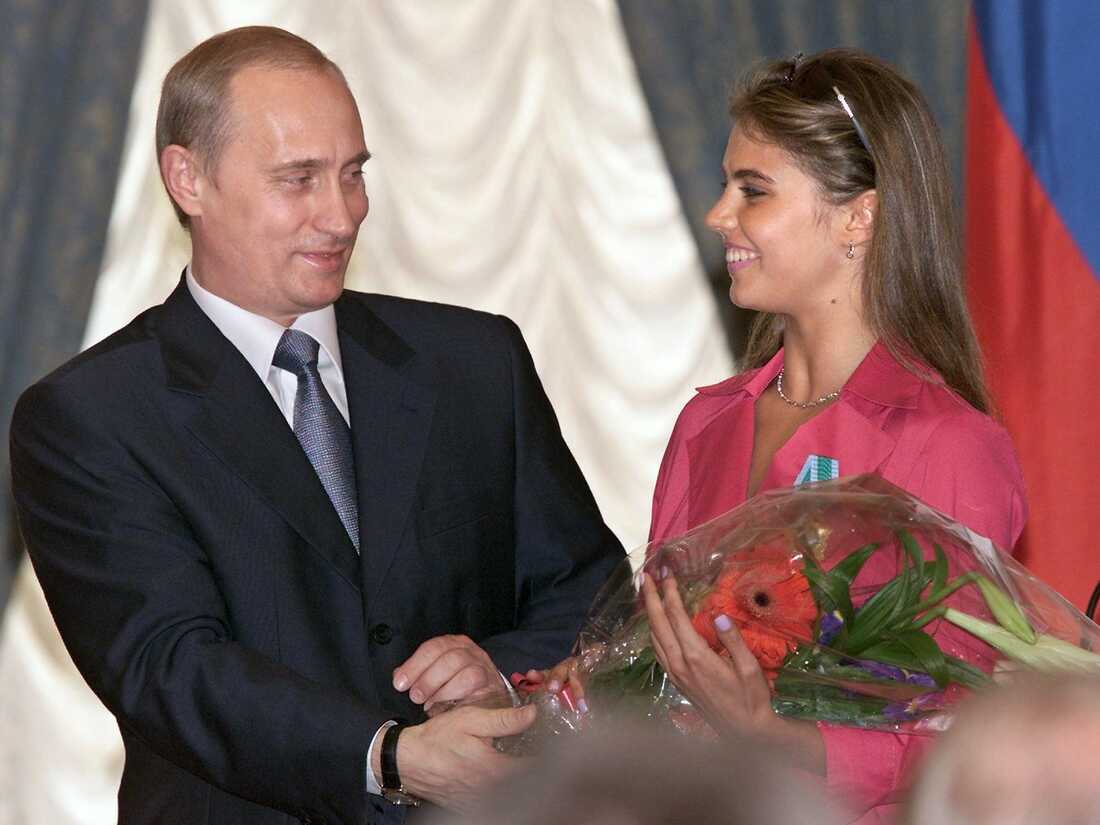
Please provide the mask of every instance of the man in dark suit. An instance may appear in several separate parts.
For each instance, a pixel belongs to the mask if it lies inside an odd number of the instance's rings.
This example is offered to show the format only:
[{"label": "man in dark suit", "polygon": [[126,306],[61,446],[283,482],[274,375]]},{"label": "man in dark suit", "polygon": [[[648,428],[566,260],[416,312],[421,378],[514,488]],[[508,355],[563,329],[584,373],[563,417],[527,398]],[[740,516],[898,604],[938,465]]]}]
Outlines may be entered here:
[{"label": "man in dark suit", "polygon": [[25,392],[11,425],[13,482],[24,539],[62,635],[82,675],[118,719],[127,754],[119,797],[120,823],[398,822],[412,798],[463,808],[481,783],[509,769],[490,741],[531,724],[531,709],[486,710],[472,704],[427,719],[424,708],[505,688],[501,674],[547,666],[566,655],[589,601],[622,556],[563,440],[518,329],[504,318],[468,310],[342,290],[345,270],[368,205],[360,170],[368,155],[356,105],[339,70],[308,42],[275,28],[251,27],[212,37],[179,61],[165,80],[157,128],[161,176],[193,243],[192,262],[172,296]]}]

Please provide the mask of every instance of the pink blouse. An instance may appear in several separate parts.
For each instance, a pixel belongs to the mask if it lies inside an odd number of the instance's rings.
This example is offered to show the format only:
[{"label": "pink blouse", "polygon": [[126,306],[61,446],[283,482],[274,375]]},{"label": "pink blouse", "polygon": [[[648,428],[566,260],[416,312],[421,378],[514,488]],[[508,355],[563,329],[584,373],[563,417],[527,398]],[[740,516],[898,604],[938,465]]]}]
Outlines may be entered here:
[{"label": "pink blouse", "polygon": [[[838,460],[840,476],[875,472],[1010,552],[1023,529],[1027,513],[1022,473],[1006,431],[941,384],[919,378],[904,368],[881,343],[875,345],[846,383],[837,401],[800,427],[776,453],[762,481],[760,491],[792,485],[810,453]],[[745,501],[753,446],[755,401],[774,379],[783,364],[782,350],[764,366],[700,390],[679,415],[663,459],[654,494],[650,541],[681,534]],[[821,724],[827,759],[827,782],[859,813],[858,825],[894,821],[913,766],[932,741],[928,736],[885,733]]]}]

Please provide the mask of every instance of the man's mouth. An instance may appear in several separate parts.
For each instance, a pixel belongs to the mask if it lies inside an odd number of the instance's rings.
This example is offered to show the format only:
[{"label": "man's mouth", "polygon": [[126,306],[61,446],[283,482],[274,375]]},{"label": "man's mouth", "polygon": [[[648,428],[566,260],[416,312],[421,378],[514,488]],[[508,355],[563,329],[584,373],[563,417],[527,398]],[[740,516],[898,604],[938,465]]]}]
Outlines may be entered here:
[{"label": "man's mouth", "polygon": [[303,258],[313,266],[324,271],[331,271],[336,269],[343,265],[346,249],[340,249],[333,251],[317,250],[305,251],[300,253]]}]

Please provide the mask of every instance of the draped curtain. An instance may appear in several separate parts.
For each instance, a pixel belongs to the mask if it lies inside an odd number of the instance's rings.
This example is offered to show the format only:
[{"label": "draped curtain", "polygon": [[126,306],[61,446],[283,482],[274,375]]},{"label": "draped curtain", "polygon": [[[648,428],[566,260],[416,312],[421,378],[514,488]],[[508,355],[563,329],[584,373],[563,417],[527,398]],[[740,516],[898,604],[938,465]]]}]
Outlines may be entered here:
[{"label": "draped curtain", "polygon": [[[8,424],[17,395],[32,381],[76,353],[82,339],[103,250],[147,6],[147,0],[112,0],[105,2],[66,0],[0,0],[0,281],[0,474],[8,478]],[[0,616],[21,551],[17,538],[7,482],[0,493]]]}]

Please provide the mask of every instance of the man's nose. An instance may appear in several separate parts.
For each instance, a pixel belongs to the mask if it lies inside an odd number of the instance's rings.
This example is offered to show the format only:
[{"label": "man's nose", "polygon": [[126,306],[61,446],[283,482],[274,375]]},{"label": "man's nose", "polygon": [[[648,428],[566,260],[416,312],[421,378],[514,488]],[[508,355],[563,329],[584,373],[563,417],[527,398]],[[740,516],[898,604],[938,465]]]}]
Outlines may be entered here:
[{"label": "man's nose", "polygon": [[349,202],[350,195],[339,185],[326,187],[315,218],[315,224],[317,228],[335,237],[342,238],[347,238],[353,235],[357,229],[358,223],[352,206]]}]

